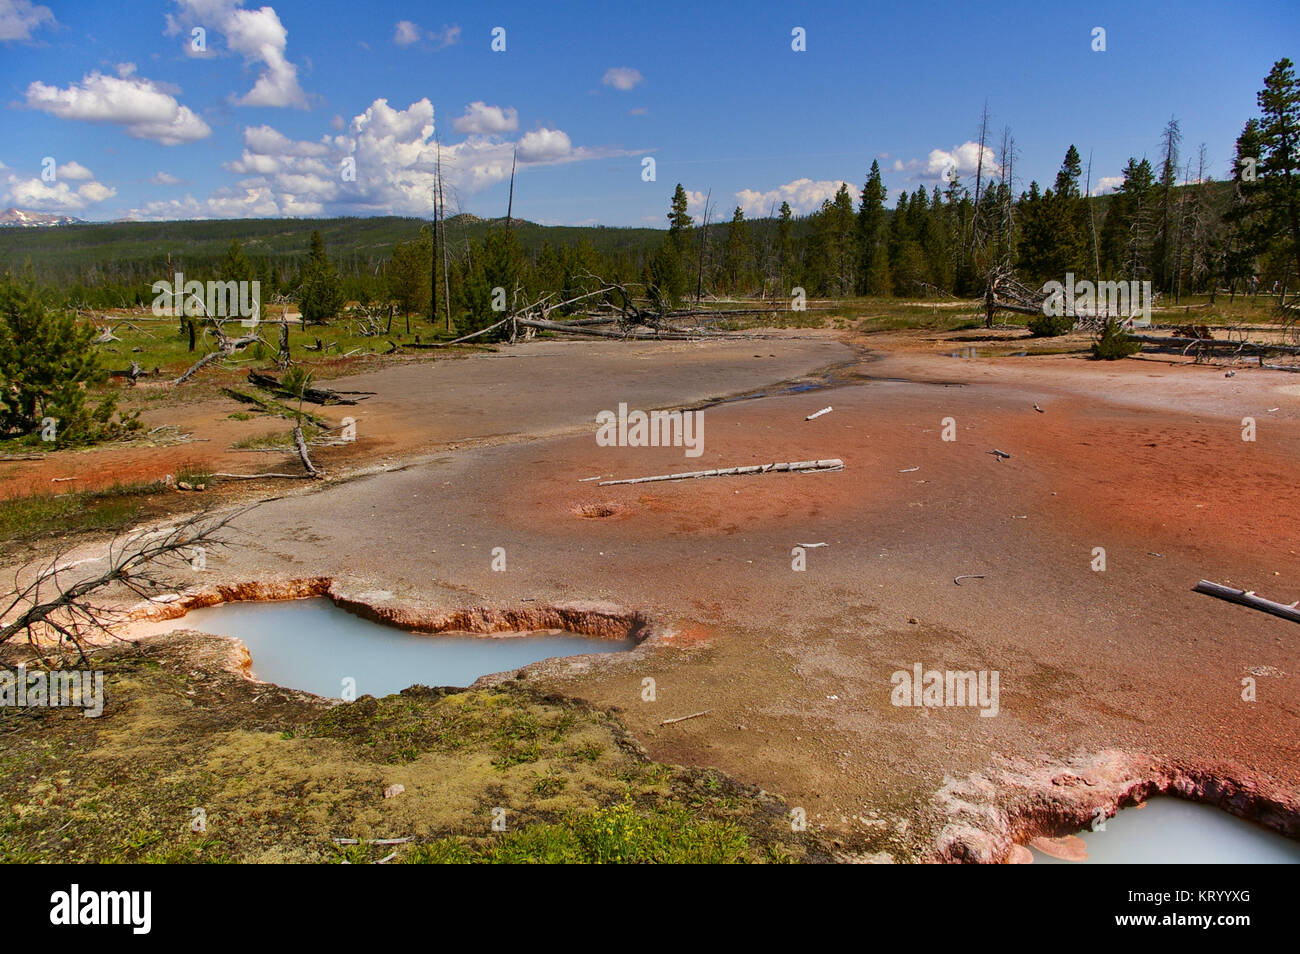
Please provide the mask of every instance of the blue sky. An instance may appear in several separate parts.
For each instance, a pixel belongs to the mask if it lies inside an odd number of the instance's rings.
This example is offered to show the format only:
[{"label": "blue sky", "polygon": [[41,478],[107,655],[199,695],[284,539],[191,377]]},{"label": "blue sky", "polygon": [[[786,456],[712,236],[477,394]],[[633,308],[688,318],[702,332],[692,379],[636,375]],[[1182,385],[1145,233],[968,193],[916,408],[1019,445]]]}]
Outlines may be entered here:
[{"label": "blue sky", "polygon": [[[133,0],[117,3],[0,0],[1,204],[95,219],[426,213],[438,135],[455,208],[486,216],[504,215],[511,154],[518,149],[515,214],[549,224],[662,225],[673,185],[680,180],[696,200],[711,188],[717,216],[741,204],[752,216],[787,198],[799,213],[812,210],[842,180],[859,187],[872,160],[879,157],[892,204],[900,189],[935,184],[950,165],[973,181],[979,113],[987,98],[995,149],[1006,125],[1016,138],[1016,188],[1051,181],[1070,142],[1092,160],[1094,185],[1116,176],[1129,156],[1156,155],[1161,128],[1171,115],[1181,120],[1185,158],[1206,143],[1210,175],[1224,177],[1234,138],[1255,110],[1255,93],[1276,58],[1300,58],[1300,17],[1291,1],[1138,3],[871,4],[697,3],[450,4],[268,0]],[[794,27],[806,30],[806,51],[790,49]],[[1093,52],[1093,27],[1105,28],[1106,52]],[[490,48],[495,27],[505,29],[505,52]],[[642,181],[645,156],[655,159],[655,182]],[[42,179],[44,158],[55,158],[55,180]],[[205,50],[193,50],[194,28],[204,29]]]}]

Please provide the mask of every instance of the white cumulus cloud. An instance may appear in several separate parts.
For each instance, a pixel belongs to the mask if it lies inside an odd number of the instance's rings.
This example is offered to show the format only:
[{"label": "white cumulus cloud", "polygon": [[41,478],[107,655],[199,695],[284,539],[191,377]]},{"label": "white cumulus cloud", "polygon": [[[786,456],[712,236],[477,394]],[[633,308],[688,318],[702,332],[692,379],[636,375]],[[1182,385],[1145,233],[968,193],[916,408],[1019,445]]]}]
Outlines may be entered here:
[{"label": "white cumulus cloud", "polygon": [[90,203],[98,203],[116,195],[116,189],[105,186],[95,180],[82,185],[77,191],[80,197]]},{"label": "white cumulus cloud", "polygon": [[779,208],[782,202],[788,202],[795,214],[807,214],[817,210],[825,200],[832,200],[842,185],[846,185],[856,205],[858,194],[856,187],[842,180],[812,180],[808,178],[800,178],[770,190],[762,191],[745,189],[735,193],[737,203],[748,217],[762,217]]},{"label": "white cumulus cloud", "polygon": [[573,151],[570,137],[561,130],[542,128],[523,134],[518,143],[519,159],[525,162],[551,162],[569,157]]},{"label": "white cumulus cloud", "polygon": [[92,179],[85,182],[74,190],[60,172],[60,178],[54,182],[46,182],[37,177],[23,178],[11,170],[0,168],[0,203],[28,210],[65,213],[81,212],[91,205],[99,203],[116,195],[116,190]]},{"label": "white cumulus cloud", "polygon": [[458,24],[451,26],[444,26],[441,31],[431,31],[430,38],[436,47],[440,49],[457,44],[460,40],[462,30]]},{"label": "white cumulus cloud", "polygon": [[56,168],[57,176],[61,178],[79,181],[82,180],[93,180],[93,173],[86,167],[74,160],[58,163]]},{"label": "white cumulus cloud", "polygon": [[[250,126],[244,129],[244,147],[238,159],[225,163],[225,170],[243,177],[232,186],[216,190],[209,197],[156,200],[130,211],[128,217],[142,219],[301,216],[326,214],[429,214],[438,158],[433,105],[423,98],[400,110],[381,97],[345,124],[345,130],[314,141],[292,139],[269,125]],[[526,133],[515,143],[496,135],[471,134],[463,142],[441,144],[441,160],[449,207],[456,207],[459,197],[475,193],[508,179],[517,147],[520,172],[532,165],[548,165],[634,153],[576,146],[562,129],[542,128]]]},{"label": "white cumulus cloud", "polygon": [[607,70],[602,79],[603,84],[625,92],[643,82],[643,76],[637,69],[626,67],[612,67]]},{"label": "white cumulus cloud", "polygon": [[0,0],[0,41],[25,41],[31,39],[32,32],[44,24],[56,25],[55,17],[47,6],[35,5],[28,0]]},{"label": "white cumulus cloud", "polygon": [[394,27],[393,43],[404,48],[413,45],[425,39],[437,50],[459,43],[462,31],[460,25],[444,26],[439,30],[425,30],[411,20],[400,20]]},{"label": "white cumulus cloud", "polygon": [[296,65],[286,58],[288,31],[272,6],[264,6],[256,10],[243,9],[241,0],[175,0],[178,11],[167,16],[166,35],[175,35],[196,26],[219,32],[232,52],[241,55],[247,64],[260,64],[261,70],[252,89],[242,96],[233,98],[234,105],[246,106],[307,108],[307,98],[298,82]]},{"label": "white cumulus cloud", "polygon": [[26,106],[61,118],[122,125],[130,137],[155,141],[164,145],[175,145],[205,138],[211,133],[210,127],[188,107],[182,106],[170,92],[171,87],[135,75],[109,76],[94,71],[64,89],[37,81],[31,82],[26,91]]},{"label": "white cumulus cloud", "polygon": [[410,20],[401,20],[395,25],[393,41],[397,46],[407,46],[418,42],[421,37],[420,28]]},{"label": "white cumulus cloud", "polygon": [[1092,187],[1091,195],[1096,196],[1102,195],[1116,191],[1124,183],[1124,178],[1121,174],[1120,176],[1109,176],[1101,177],[1096,184]]},{"label": "white cumulus cloud", "polygon": [[464,134],[494,135],[516,130],[518,126],[518,116],[516,108],[508,107],[490,106],[481,101],[476,101],[467,106],[464,114],[453,121],[453,127],[456,132]]},{"label": "white cumulus cloud", "polygon": [[316,142],[294,141],[268,125],[260,125],[253,127],[247,127],[244,132],[245,144],[253,152],[270,155],[283,153],[300,156],[323,156],[328,154],[330,147],[326,141]]},{"label": "white cumulus cloud", "polygon": [[896,172],[907,172],[909,178],[915,180],[928,180],[938,183],[946,180],[951,170],[963,178],[974,176],[979,168],[983,176],[995,178],[1001,173],[994,151],[986,145],[983,150],[983,161],[981,167],[980,158],[981,152],[979,144],[973,141],[967,141],[948,150],[932,149],[924,161],[913,159],[905,163],[896,158],[891,169]]}]

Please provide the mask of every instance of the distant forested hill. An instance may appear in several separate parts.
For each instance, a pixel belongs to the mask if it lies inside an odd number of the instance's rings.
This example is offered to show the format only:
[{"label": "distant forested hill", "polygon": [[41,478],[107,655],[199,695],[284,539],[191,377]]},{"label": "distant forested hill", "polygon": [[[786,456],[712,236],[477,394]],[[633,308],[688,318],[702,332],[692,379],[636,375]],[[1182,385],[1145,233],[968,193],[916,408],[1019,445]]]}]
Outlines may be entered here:
[{"label": "distant forested hill", "polygon": [[[395,243],[415,240],[427,222],[418,218],[396,217],[307,219],[254,219],[84,224],[42,229],[0,229],[0,271],[18,272],[30,263],[39,282],[61,286],[148,283],[165,276],[169,254],[173,269],[199,277],[216,269],[234,238],[238,240],[251,260],[267,260],[281,271],[295,271],[307,254],[311,232],[320,231],[328,253],[344,274],[372,273],[391,257]],[[609,255],[629,253],[638,258],[649,245],[662,239],[662,229],[548,226],[517,220],[511,226],[525,252],[536,253],[546,242],[554,246],[577,244],[583,238],[597,251]],[[503,220],[488,220],[464,214],[447,220],[447,241],[452,246],[481,241],[490,227],[503,225]]]}]

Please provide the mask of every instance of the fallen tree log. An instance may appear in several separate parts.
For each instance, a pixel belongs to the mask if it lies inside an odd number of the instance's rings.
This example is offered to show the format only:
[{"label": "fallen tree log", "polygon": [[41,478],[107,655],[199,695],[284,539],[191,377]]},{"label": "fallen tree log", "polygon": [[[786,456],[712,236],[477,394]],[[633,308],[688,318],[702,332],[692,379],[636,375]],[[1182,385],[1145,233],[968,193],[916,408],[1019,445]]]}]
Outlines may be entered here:
[{"label": "fallen tree log", "polygon": [[1300,354],[1300,346],[1295,346],[1246,341],[1177,337],[1169,337],[1129,334],[1128,339],[1155,346],[1165,346],[1171,348],[1185,349],[1191,347],[1209,348],[1256,353],[1276,352],[1290,354]]},{"label": "fallen tree log", "polygon": [[[302,399],[320,405],[356,405],[358,400],[344,397],[341,393],[328,388],[311,386],[304,389],[301,395]],[[283,397],[298,398],[300,395],[284,387],[280,381],[270,375],[250,370],[247,377],[250,383]]]},{"label": "fallen tree log", "polygon": [[[668,321],[695,318],[700,319],[719,320],[737,317],[770,316],[780,316],[791,312],[789,305],[783,304],[779,306],[720,310],[716,309],[693,309],[667,312],[663,318]],[[619,323],[622,319],[620,314],[616,312],[605,314],[584,314],[577,317],[555,319],[556,322],[571,326],[581,326]],[[810,307],[808,311],[831,310],[831,306]]]},{"label": "fallen tree log", "polygon": [[1043,316],[1043,306],[1036,306],[1022,305],[1017,303],[1005,301],[999,298],[993,299],[993,307],[994,311],[1001,310],[1014,312],[1031,316]]},{"label": "fallen tree log", "polygon": [[[221,387],[221,392],[242,403],[251,404],[258,407],[268,413],[290,420],[297,420],[300,412],[277,401],[229,387]],[[307,411],[301,411],[301,417],[316,426],[327,429],[331,426],[327,421]]]},{"label": "fallen tree log", "polygon": [[784,462],[759,465],[750,465],[636,478],[601,481],[597,486],[606,486],[725,476],[739,476],[770,473],[811,473],[840,471],[844,469],[843,461],[837,458],[796,462]]},{"label": "fallen tree log", "polygon": [[1280,603],[1257,596],[1253,591],[1243,591],[1205,580],[1200,580],[1193,589],[1196,592],[1241,605],[1294,622],[1300,623],[1300,601],[1289,605]]},{"label": "fallen tree log", "polygon": [[487,327],[447,342],[437,342],[420,345],[417,347],[431,348],[448,346],[457,344],[477,337],[497,329],[506,324],[511,319],[507,318]]},{"label": "fallen tree log", "polygon": [[228,357],[238,350],[261,341],[261,337],[255,334],[233,339],[226,337],[217,326],[220,337],[220,348],[206,355],[194,364],[183,374],[172,382],[173,387],[183,383],[208,364],[216,360]]},{"label": "fallen tree log", "polygon": [[[603,331],[590,327],[574,327],[570,324],[535,319],[518,318],[514,319],[518,325],[556,332],[610,338],[623,340],[628,339],[687,340],[698,340],[702,335],[670,332],[666,333],[656,332],[648,326],[635,326],[626,332]],[[650,334],[635,334],[635,327],[646,327]]]},{"label": "fallen tree log", "polygon": [[[697,317],[720,318],[787,314],[793,311],[787,301],[767,307],[741,308],[735,309],[691,309],[668,312],[665,317],[670,320],[675,319]],[[835,305],[820,305],[808,302],[804,311],[825,311],[838,310]]]},{"label": "fallen tree log", "polygon": [[128,369],[122,370],[110,370],[109,375],[113,378],[128,378],[133,385],[139,377],[145,373],[141,367],[133,360]]},{"label": "fallen tree log", "polygon": [[556,323],[563,324],[567,326],[574,327],[616,324],[620,321],[620,316],[616,313],[611,313],[607,315],[573,318],[556,319]]}]

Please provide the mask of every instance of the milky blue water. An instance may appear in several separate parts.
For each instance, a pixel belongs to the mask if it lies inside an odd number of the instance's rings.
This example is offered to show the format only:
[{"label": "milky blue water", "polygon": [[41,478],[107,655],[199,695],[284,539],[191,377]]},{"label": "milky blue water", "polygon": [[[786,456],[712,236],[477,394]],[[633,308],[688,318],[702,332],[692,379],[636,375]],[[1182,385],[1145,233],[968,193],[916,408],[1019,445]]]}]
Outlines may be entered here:
[{"label": "milky blue water", "polygon": [[1106,831],[1083,831],[1078,834],[1087,844],[1089,856],[1084,862],[1061,861],[1031,848],[1035,864],[1133,864],[1300,863],[1300,843],[1214,807],[1173,797],[1159,797],[1149,800],[1144,808],[1130,807],[1105,820]]},{"label": "milky blue water", "polygon": [[249,649],[254,674],[259,679],[324,696],[342,697],[345,679],[355,679],[355,696],[391,694],[414,684],[465,687],[484,674],[516,669],[545,658],[630,650],[635,640],[610,640],[575,635],[483,636],[419,634],[365,620],[341,609],[325,598],[292,601],[230,603],[188,612],[180,626],[241,639]]}]

